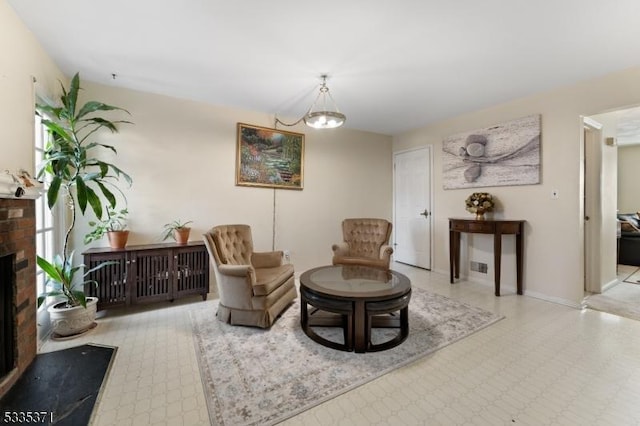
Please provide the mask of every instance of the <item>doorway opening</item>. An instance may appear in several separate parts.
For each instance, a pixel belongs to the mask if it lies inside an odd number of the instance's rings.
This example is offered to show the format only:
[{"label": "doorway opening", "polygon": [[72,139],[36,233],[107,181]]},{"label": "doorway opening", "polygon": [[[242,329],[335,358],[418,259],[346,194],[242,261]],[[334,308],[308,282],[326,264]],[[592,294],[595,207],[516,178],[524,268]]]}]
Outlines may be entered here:
[{"label": "doorway opening", "polygon": [[[640,318],[640,284],[627,282],[630,275],[640,268],[640,251],[637,258],[628,258],[622,251],[621,240],[630,235],[621,229],[626,217],[636,218],[640,207],[640,194],[636,189],[640,171],[637,165],[640,160],[640,107],[633,107],[590,116],[585,118],[584,141],[584,198],[583,203],[585,218],[584,239],[585,289],[585,304],[589,307],[624,316],[631,316],[623,313],[635,311]],[[601,123],[601,129],[588,125],[594,122]],[[626,265],[625,263],[637,263],[637,265]],[[640,243],[640,230],[637,234]]]}]

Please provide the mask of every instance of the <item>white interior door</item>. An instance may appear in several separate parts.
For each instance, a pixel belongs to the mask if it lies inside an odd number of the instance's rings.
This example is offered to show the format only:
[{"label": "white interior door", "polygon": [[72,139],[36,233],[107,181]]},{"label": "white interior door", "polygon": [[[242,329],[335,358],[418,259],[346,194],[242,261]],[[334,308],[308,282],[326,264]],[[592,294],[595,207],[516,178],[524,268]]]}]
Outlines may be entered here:
[{"label": "white interior door", "polygon": [[422,148],[394,153],[394,260],[400,262],[427,269],[431,269],[431,226],[432,222],[431,209],[431,146]]}]

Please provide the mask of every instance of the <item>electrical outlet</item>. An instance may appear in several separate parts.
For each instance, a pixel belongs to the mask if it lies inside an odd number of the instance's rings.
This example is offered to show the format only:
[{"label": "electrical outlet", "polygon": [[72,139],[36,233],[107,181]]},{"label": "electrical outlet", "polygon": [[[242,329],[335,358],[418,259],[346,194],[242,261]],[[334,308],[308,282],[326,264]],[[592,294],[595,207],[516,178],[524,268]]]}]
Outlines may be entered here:
[{"label": "electrical outlet", "polygon": [[288,250],[283,250],[283,256],[284,260],[286,263],[290,263],[291,262],[290,251]]},{"label": "electrical outlet", "polygon": [[559,199],[559,190],[557,189],[553,189],[551,192],[551,198],[554,199]]}]

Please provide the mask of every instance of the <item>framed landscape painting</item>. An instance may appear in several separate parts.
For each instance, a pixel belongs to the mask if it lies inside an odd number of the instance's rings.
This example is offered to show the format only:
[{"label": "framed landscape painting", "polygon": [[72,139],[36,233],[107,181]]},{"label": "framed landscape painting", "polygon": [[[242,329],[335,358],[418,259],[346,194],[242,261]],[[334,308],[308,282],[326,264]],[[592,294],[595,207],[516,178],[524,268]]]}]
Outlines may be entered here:
[{"label": "framed landscape painting", "polygon": [[304,134],[238,123],[237,128],[237,150],[236,185],[303,190],[304,160]]},{"label": "framed landscape painting", "polygon": [[443,141],[443,189],[539,184],[540,180],[540,159],[541,115],[536,114],[491,126],[446,137]]}]

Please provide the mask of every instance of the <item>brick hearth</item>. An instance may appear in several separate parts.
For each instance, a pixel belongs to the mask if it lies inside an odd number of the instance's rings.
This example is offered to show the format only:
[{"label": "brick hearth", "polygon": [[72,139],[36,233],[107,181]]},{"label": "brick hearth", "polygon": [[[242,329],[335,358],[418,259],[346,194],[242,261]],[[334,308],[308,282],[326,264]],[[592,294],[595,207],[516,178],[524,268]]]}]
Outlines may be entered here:
[{"label": "brick hearth", "polygon": [[[16,361],[14,369],[4,377],[0,377],[0,398],[6,393],[35,358],[37,350],[37,337],[36,316],[37,308],[35,274],[36,262],[35,239],[35,201],[30,199],[6,199],[0,198],[0,256],[15,254],[15,279],[14,300],[15,323],[16,328],[14,337]],[[0,285],[6,285],[3,281]]]}]

